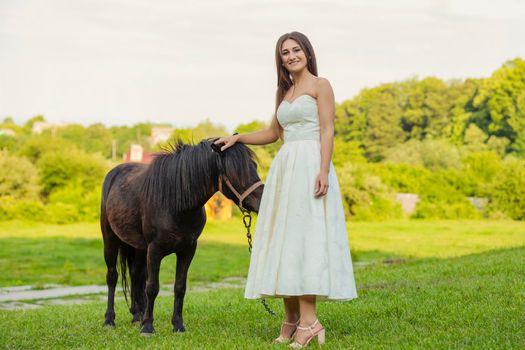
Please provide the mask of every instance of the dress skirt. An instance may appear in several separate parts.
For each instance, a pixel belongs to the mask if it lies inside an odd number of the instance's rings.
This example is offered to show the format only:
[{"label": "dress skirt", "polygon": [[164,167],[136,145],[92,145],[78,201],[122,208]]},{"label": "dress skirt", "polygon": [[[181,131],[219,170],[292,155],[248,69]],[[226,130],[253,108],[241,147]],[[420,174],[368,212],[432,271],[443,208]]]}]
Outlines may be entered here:
[{"label": "dress skirt", "polygon": [[267,297],[281,297],[307,295],[316,295],[318,300],[349,300],[357,297],[342,200],[338,180],[332,162],[330,166],[328,179],[329,187],[326,196],[315,197],[315,180],[320,170],[320,142],[316,140],[297,140],[284,143],[274,159],[268,172],[254,235],[253,247],[244,298],[253,299]]}]

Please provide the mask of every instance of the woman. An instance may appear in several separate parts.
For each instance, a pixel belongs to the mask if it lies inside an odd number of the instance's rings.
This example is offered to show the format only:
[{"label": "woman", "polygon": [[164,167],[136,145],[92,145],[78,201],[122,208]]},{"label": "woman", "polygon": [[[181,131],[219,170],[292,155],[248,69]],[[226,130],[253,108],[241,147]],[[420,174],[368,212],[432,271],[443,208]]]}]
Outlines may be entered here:
[{"label": "woman", "polygon": [[357,297],[339,185],[331,159],[333,147],[335,102],[332,89],[327,79],[317,77],[317,67],[313,49],[307,37],[298,31],[281,35],[276,46],[277,82],[276,107],[275,114],[269,128],[251,133],[220,138],[216,142],[223,151],[237,142],[255,145],[271,144],[284,135],[284,143],[273,161],[268,173],[259,211],[245,294],[245,298],[282,297],[284,301],[285,317],[279,337],[275,341],[280,343],[295,340],[290,346],[296,348],[305,346],[316,336],[320,344],[324,342],[324,329],[316,315],[316,300],[349,300]]}]

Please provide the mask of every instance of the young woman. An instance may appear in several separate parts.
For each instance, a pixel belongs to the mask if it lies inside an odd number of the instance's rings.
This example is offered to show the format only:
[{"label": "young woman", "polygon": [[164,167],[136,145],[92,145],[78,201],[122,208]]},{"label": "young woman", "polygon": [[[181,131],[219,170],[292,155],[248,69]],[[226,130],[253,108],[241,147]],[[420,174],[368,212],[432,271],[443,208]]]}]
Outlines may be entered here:
[{"label": "young woman", "polygon": [[333,147],[335,102],[332,89],[327,79],[318,77],[316,61],[313,49],[307,37],[299,32],[292,32],[283,35],[278,39],[276,47],[277,82],[276,107],[275,114],[269,128],[251,133],[220,138],[214,143],[223,144],[223,151],[237,142],[256,145],[270,144],[283,137],[284,142],[270,167],[260,205],[245,293],[245,298],[282,297],[284,301],[285,317],[277,342],[295,341],[289,346],[296,348],[306,346],[314,337],[318,337],[319,344],[324,342],[325,332],[316,315],[316,300],[349,300],[357,297],[341,196],[338,181],[331,159]]}]

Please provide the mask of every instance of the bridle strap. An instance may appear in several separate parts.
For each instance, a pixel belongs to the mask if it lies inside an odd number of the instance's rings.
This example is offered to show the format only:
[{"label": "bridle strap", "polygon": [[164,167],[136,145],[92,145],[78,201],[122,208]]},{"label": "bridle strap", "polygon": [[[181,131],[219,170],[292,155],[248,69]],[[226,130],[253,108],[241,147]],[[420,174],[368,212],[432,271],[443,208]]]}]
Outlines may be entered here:
[{"label": "bridle strap", "polygon": [[264,184],[260,180],[253,184],[241,194],[236,190],[229,180],[229,179],[221,175],[220,177],[219,175],[219,181],[218,188],[219,186],[219,191],[222,192],[222,180],[224,180],[229,189],[233,192],[236,197],[238,198],[239,202],[238,204],[241,209],[245,209],[244,208],[242,204],[243,200],[248,196],[256,189],[262,185]]}]

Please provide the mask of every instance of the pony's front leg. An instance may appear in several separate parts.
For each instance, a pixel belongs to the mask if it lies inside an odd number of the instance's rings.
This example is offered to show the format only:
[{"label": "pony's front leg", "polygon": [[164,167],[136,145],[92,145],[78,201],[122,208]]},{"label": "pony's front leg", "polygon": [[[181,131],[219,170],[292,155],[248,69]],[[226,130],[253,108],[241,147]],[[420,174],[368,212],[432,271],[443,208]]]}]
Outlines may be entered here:
[{"label": "pony's front leg", "polygon": [[177,254],[176,279],[174,286],[174,309],[172,318],[173,330],[175,332],[184,332],[185,328],[183,324],[183,319],[182,315],[184,298],[186,290],[187,273],[192,260],[196,251],[197,241],[196,241],[184,251]]},{"label": "pony's front leg", "polygon": [[142,321],[141,334],[146,335],[150,335],[154,333],[153,320],[153,314],[155,299],[157,297],[159,290],[159,276],[160,264],[163,256],[160,249],[153,243],[148,245],[147,252],[147,271],[146,294],[146,305],[144,317]]}]

